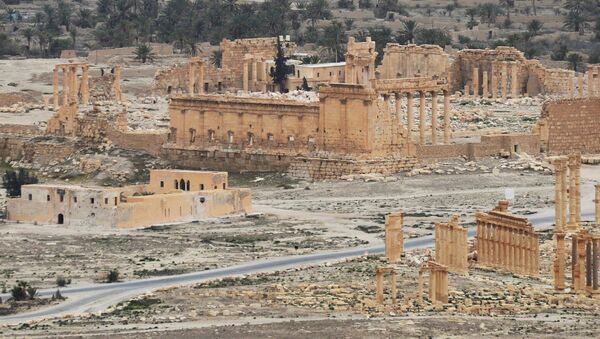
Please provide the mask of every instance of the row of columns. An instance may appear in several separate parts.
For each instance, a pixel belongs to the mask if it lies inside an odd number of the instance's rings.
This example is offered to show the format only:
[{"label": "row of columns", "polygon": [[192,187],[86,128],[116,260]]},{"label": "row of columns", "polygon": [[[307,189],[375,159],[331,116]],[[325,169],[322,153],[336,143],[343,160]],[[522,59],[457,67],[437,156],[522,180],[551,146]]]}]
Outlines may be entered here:
[{"label": "row of columns", "polygon": [[188,67],[188,94],[191,96],[195,96],[196,92],[196,88],[199,94],[204,94],[204,87],[205,67],[204,62],[196,58],[191,60],[190,61]]},{"label": "row of columns", "polygon": [[[555,173],[555,232],[572,231],[576,231],[580,228],[581,218],[581,200],[580,183],[581,161],[581,155],[577,153],[568,156],[567,158],[563,157],[558,158],[554,161]],[[566,222],[567,202],[568,195],[569,215],[569,219],[568,223]],[[567,181],[568,183],[568,193],[567,190]]]},{"label": "row of columns", "polygon": [[[472,70],[472,79],[471,84],[472,94],[476,98],[480,97],[480,92],[482,97],[486,99],[489,98],[490,94],[493,99],[497,99],[500,93],[502,99],[507,99],[509,93],[512,98],[517,98],[519,95],[519,83],[518,76],[519,66],[516,61],[493,61],[492,66],[491,76],[490,78],[487,71],[482,72],[481,77],[482,82],[480,87],[480,72],[479,68],[475,67]],[[465,84],[464,94],[467,98],[471,95],[471,91],[468,84]],[[498,67],[500,70],[500,88],[498,88]],[[510,89],[509,86],[509,68],[510,70]]]},{"label": "row of columns", "polygon": [[435,250],[436,262],[446,266],[451,271],[463,273],[467,273],[468,269],[468,253],[467,230],[458,225],[458,216],[454,215],[447,224],[442,223],[436,224],[435,233]]},{"label": "row of columns", "polygon": [[[571,73],[567,82],[567,96],[570,98],[585,98],[586,96],[589,98],[596,97],[600,97],[600,66],[594,65],[589,65],[586,74]],[[587,73],[587,94],[585,88],[585,81],[586,75]],[[594,74],[596,76],[594,82]]]},{"label": "row of columns", "polygon": [[400,261],[401,256],[403,252],[403,212],[396,212],[386,215],[385,220],[385,254],[390,264],[394,264]]},{"label": "row of columns", "polygon": [[442,265],[433,261],[428,261],[420,268],[418,276],[418,302],[422,304],[423,288],[423,278],[424,272],[429,272],[429,298],[432,303],[448,303],[448,268],[444,265]]},{"label": "row of columns", "polygon": [[258,90],[266,93],[269,76],[267,64],[265,61],[254,58],[245,58],[243,64],[242,87],[244,91],[250,91],[250,84],[252,84],[252,90]]},{"label": "row of columns", "polygon": [[600,237],[591,236],[587,231],[583,230],[573,235],[572,242],[572,289],[578,293],[586,292],[588,293],[597,292],[599,288],[598,271],[600,248]]},{"label": "row of columns", "polygon": [[[55,65],[53,72],[53,102],[54,110],[58,110],[60,106],[59,100],[59,73],[61,70],[63,75],[62,84],[62,92],[63,96],[62,101],[62,105],[66,105],[71,102],[78,102],[81,94],[81,102],[85,104],[89,103],[89,66],[86,64],[63,64],[61,65]],[[79,85],[77,73],[79,67],[82,69],[81,83]]]},{"label": "row of columns", "polygon": [[[401,100],[406,95],[407,109],[406,115],[407,119],[407,141],[412,143],[412,131],[414,127],[415,120],[414,115],[414,100],[412,92],[399,92],[394,94],[396,103],[396,124],[401,126]],[[426,91],[419,91],[419,134],[418,143],[422,145],[426,144]],[[437,123],[438,115],[438,95],[437,91],[429,91],[432,101],[431,109],[432,113],[430,128],[431,134],[431,144],[437,144],[437,131],[438,127]],[[443,90],[443,143],[450,144],[450,124],[449,101],[449,91]],[[386,107],[389,107],[389,95],[385,95]]]},{"label": "row of columns", "polygon": [[526,230],[489,223],[479,220],[477,222],[477,247],[478,261],[485,266],[495,267],[505,269],[517,273],[532,275],[537,275],[539,270],[539,237],[537,233]]}]

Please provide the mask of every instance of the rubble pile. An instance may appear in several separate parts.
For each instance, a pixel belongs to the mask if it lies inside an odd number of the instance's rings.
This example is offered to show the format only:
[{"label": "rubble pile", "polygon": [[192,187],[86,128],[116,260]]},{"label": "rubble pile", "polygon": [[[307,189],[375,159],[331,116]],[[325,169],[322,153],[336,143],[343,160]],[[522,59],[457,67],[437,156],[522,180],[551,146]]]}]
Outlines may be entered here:
[{"label": "rubble pile", "polygon": [[490,159],[492,161],[467,161],[463,159],[450,160],[442,162],[427,164],[415,168],[404,175],[409,176],[435,174],[439,175],[456,174],[464,174],[471,173],[475,174],[486,173],[491,173],[498,176],[502,171],[529,171],[541,173],[549,175],[553,174],[553,169],[548,162],[523,154],[522,153],[519,157],[506,159],[498,157]]},{"label": "rubble pile", "polygon": [[317,92],[311,91],[294,90],[286,93],[272,92],[252,92],[238,91],[235,93],[227,93],[224,95],[229,95],[234,94],[241,97],[259,98],[278,99],[294,100],[296,101],[310,103],[319,101],[319,96]]}]

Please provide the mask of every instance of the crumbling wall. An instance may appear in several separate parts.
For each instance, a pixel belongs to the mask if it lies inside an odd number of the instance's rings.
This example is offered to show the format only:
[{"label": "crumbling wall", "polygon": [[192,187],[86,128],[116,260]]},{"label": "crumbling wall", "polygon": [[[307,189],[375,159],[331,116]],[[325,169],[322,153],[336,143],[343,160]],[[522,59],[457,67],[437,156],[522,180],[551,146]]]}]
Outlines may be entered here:
[{"label": "crumbling wall", "polygon": [[600,98],[593,98],[589,99],[566,99],[545,103],[543,107],[540,119],[537,126],[537,131],[539,135],[542,146],[548,154],[555,155],[565,155],[577,151],[584,153],[600,153]]},{"label": "crumbling wall", "polygon": [[411,157],[400,157],[388,156],[390,157],[364,160],[358,159],[337,158],[333,157],[329,158],[319,157],[300,157],[293,159],[288,170],[289,175],[295,178],[310,180],[335,180],[345,175],[358,174],[374,174],[389,175],[400,172],[411,170],[417,162],[415,158]]},{"label": "crumbling wall", "polygon": [[[154,78],[153,87],[153,92],[158,93],[163,95],[168,94],[178,94],[187,93],[188,89],[189,75],[189,63],[184,64],[177,64],[167,68],[157,70]],[[219,68],[209,63],[205,63],[204,70],[204,83],[200,86],[204,86],[205,92],[215,92],[222,91],[233,88],[242,88],[240,87],[235,87],[234,79],[236,73],[241,73],[240,70],[231,69],[227,67]]]},{"label": "crumbling wall", "polygon": [[[273,60],[277,53],[277,37],[265,38],[241,39],[231,40],[225,39],[220,43],[220,47],[222,54],[222,68],[234,70],[231,86],[238,88],[243,88],[243,66],[245,57],[248,54],[257,59],[261,58],[267,60]],[[286,43],[287,50],[292,50],[294,47],[293,43]]]},{"label": "crumbling wall", "polygon": [[[94,64],[103,63],[107,63],[112,58],[116,56],[133,56],[137,47],[125,47],[121,48],[103,49],[90,51],[88,55],[88,62]],[[158,43],[151,43],[150,46],[155,56],[169,56],[173,55],[173,49],[172,45],[168,44]]]},{"label": "crumbling wall", "polygon": [[23,144],[23,160],[30,163],[34,163],[43,166],[45,166],[53,162],[59,162],[66,158],[77,150],[76,140],[72,138],[45,136],[39,136],[31,139],[27,142]]},{"label": "crumbling wall", "polygon": [[385,48],[382,63],[377,69],[379,73],[379,79],[387,79],[417,77],[442,78],[447,76],[449,65],[449,55],[445,53],[442,48],[436,45],[401,45],[394,43],[388,43]]}]

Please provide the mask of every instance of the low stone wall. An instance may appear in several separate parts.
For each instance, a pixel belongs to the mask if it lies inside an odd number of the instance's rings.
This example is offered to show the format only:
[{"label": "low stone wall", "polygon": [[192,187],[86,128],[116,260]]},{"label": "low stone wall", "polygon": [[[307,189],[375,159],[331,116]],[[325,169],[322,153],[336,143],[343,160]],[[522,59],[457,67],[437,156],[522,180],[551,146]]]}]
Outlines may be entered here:
[{"label": "low stone wall", "polygon": [[9,134],[0,134],[0,156],[4,161],[7,157],[13,160],[22,158],[24,153],[24,146],[32,137]]},{"label": "low stone wall", "polygon": [[390,159],[356,160],[317,158],[297,157],[292,161],[288,170],[289,175],[295,178],[310,180],[335,180],[345,175],[356,174],[376,174],[389,175],[400,172],[411,170],[417,162],[415,158]]},{"label": "low stone wall", "polygon": [[42,135],[44,132],[39,127],[32,125],[7,124],[0,124],[0,134],[5,134],[28,135]]},{"label": "low stone wall", "polygon": [[432,162],[461,157],[465,157],[470,160],[474,160],[482,157],[499,155],[503,153],[519,153],[524,152],[530,154],[538,154],[540,151],[540,142],[538,136],[533,134],[500,134],[496,135],[481,136],[481,143],[452,144],[450,145],[417,145],[417,155],[420,162]]},{"label": "low stone wall", "polygon": [[43,166],[45,166],[53,162],[61,161],[76,151],[76,142],[73,138],[57,137],[39,137],[33,138],[23,145],[23,160]]},{"label": "low stone wall", "polygon": [[156,157],[161,154],[163,144],[167,141],[168,132],[153,131],[145,132],[122,132],[110,127],[107,131],[107,137],[114,145],[120,148],[145,152]]},{"label": "low stone wall", "polygon": [[183,168],[228,171],[255,171],[259,172],[276,171],[285,171],[289,167],[292,157],[287,155],[252,153],[236,150],[232,151],[216,150],[194,150],[174,148],[165,145],[162,150],[161,155],[163,158],[178,166]]}]

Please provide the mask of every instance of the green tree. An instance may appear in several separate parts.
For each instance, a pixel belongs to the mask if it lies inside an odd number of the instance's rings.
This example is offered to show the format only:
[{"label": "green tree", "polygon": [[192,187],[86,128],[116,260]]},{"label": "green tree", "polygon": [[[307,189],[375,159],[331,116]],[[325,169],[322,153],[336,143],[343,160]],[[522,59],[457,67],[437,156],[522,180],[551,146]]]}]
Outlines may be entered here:
[{"label": "green tree", "polygon": [[590,13],[593,9],[594,4],[592,0],[567,0],[564,5],[563,8],[568,11],[563,23],[563,28],[578,32],[582,36],[590,26],[589,21],[589,17]]},{"label": "green tree", "polygon": [[308,84],[306,77],[303,77],[301,88],[304,91],[311,91],[312,89]]},{"label": "green tree", "polygon": [[527,24],[527,29],[528,33],[532,36],[535,36],[539,34],[543,27],[543,23],[540,21],[536,19],[532,20]]},{"label": "green tree", "polygon": [[566,58],[568,52],[569,52],[568,48],[564,43],[560,43],[556,49],[551,53],[551,59],[553,60],[560,61],[564,61]]},{"label": "green tree", "polygon": [[319,40],[319,44],[325,47],[332,57],[332,59],[336,62],[343,60],[344,56],[344,47],[347,41],[345,32],[341,23],[337,21],[332,21],[323,31],[323,33]]},{"label": "green tree", "polygon": [[221,50],[217,50],[212,53],[209,60],[211,64],[218,68],[221,68],[222,64],[222,52]]},{"label": "green tree", "polygon": [[280,92],[286,92],[285,83],[288,76],[291,72],[291,68],[287,64],[287,57],[285,56],[284,47],[281,41],[278,40],[277,47],[277,54],[274,60],[276,65],[270,70],[270,74],[273,80],[273,83],[278,86]]},{"label": "green tree", "polygon": [[388,12],[396,12],[401,15],[408,16],[408,13],[404,7],[396,0],[378,0],[377,5],[374,9],[374,14],[376,18],[385,18]]},{"label": "green tree", "polygon": [[94,20],[93,13],[90,9],[84,8],[80,8],[77,13],[76,25],[81,28],[90,28],[94,26]]},{"label": "green tree", "polygon": [[478,6],[478,12],[480,16],[482,22],[487,23],[489,27],[496,22],[497,17],[502,14],[502,9],[498,5],[491,3],[486,3]]},{"label": "green tree", "polygon": [[397,36],[396,40],[401,44],[414,43],[416,35],[419,29],[418,24],[413,20],[402,21],[402,27]]},{"label": "green tree", "polygon": [[72,11],[71,5],[66,2],[63,0],[58,0],[57,5],[57,16],[59,25],[64,25],[67,31],[69,31],[70,30]]},{"label": "green tree", "polygon": [[433,44],[438,45],[443,48],[447,45],[451,44],[452,40],[446,31],[438,28],[427,28],[423,29],[420,29],[416,37],[416,44]]},{"label": "green tree", "polygon": [[475,19],[475,17],[477,14],[478,13],[476,8],[469,8],[465,10],[465,14],[469,17],[469,21],[467,23],[467,28],[471,30],[478,25],[478,23]]},{"label": "green tree", "polygon": [[381,64],[382,59],[384,54],[383,49],[385,48],[386,44],[394,41],[391,29],[380,25],[381,26],[370,27],[368,30],[368,35],[376,42],[376,46],[377,56],[375,61],[377,65]]},{"label": "green tree", "polygon": [[505,7],[507,18],[508,21],[510,21],[510,9],[515,7],[515,0],[499,0],[500,5]]},{"label": "green tree", "polygon": [[27,42],[27,51],[29,52],[31,48],[31,43],[33,38],[35,34],[35,32],[32,28],[28,27],[22,31],[22,34],[25,38]]},{"label": "green tree", "polygon": [[326,20],[331,18],[332,14],[327,1],[325,0],[311,0],[306,7],[306,16],[311,22],[312,26],[315,26],[316,21],[321,20]]},{"label": "green tree", "polygon": [[111,283],[118,282],[119,280],[119,271],[116,269],[112,269],[107,273],[106,277],[106,281],[107,283]]},{"label": "green tree", "polygon": [[583,57],[578,53],[573,52],[568,54],[566,59],[569,63],[573,70],[577,72],[579,67],[583,61]]},{"label": "green tree", "polygon": [[27,171],[23,169],[19,169],[18,172],[11,170],[6,171],[2,178],[3,186],[5,189],[8,197],[17,197],[21,195],[21,188],[23,185],[32,184],[38,183],[38,179]]},{"label": "green tree", "polygon": [[136,57],[136,59],[141,61],[142,63],[146,63],[146,61],[153,61],[154,57],[154,53],[153,52],[152,47],[146,44],[141,44],[139,45],[138,45],[134,53]]}]

